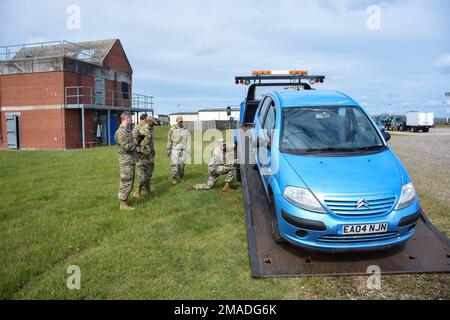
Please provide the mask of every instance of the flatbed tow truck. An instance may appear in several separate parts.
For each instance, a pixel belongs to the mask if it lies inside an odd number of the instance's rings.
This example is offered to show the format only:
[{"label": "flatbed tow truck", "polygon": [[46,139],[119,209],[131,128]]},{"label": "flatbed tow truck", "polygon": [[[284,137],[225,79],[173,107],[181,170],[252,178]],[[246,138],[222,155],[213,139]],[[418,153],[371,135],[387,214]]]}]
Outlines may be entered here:
[{"label": "flatbed tow truck", "polygon": [[271,209],[251,151],[250,133],[253,127],[253,123],[260,101],[256,91],[272,87],[276,89],[313,90],[313,85],[325,83],[325,75],[309,75],[307,71],[254,71],[251,76],[235,76],[235,84],[248,86],[247,95],[241,105],[240,123],[237,129],[235,138],[238,163],[238,180],[242,181],[250,262],[251,266],[251,275],[256,278],[278,276],[346,275],[366,275],[378,270],[383,274],[436,273],[450,273],[450,241],[445,235],[435,228],[423,212],[417,224],[416,231],[412,239],[402,246],[386,250],[373,252],[343,253],[326,253],[314,252],[287,244],[277,244],[272,240],[270,223]]}]

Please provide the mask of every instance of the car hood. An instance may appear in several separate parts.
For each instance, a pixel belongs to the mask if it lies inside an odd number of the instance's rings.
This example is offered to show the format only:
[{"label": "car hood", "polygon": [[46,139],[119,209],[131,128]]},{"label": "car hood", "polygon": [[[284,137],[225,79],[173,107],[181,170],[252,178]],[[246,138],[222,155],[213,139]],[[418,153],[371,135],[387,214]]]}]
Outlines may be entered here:
[{"label": "car hood", "polygon": [[[397,163],[390,149],[380,153],[361,156],[351,156],[323,157],[282,154],[282,159],[292,168],[307,187],[318,196],[335,195],[341,195],[390,194],[399,194],[401,191],[402,179]],[[286,183],[293,182],[292,177],[287,177]]]}]

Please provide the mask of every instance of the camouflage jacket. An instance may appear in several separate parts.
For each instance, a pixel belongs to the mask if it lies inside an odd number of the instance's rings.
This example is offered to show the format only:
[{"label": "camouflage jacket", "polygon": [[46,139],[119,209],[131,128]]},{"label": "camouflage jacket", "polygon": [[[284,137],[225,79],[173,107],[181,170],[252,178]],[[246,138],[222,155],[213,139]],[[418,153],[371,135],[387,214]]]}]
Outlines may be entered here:
[{"label": "camouflage jacket", "polygon": [[137,154],[136,149],[135,140],[132,134],[125,127],[121,126],[118,129],[115,134],[115,138],[118,148],[119,160],[122,162],[135,162],[137,159]]},{"label": "camouflage jacket", "polygon": [[212,157],[209,163],[209,169],[213,169],[213,168],[221,166],[228,167],[234,167],[236,163],[236,160],[234,154],[234,150],[229,151],[229,150],[225,151],[223,150],[218,146],[216,146],[212,155]]},{"label": "camouflage jacket", "polygon": [[168,137],[167,149],[174,150],[183,150],[187,151],[189,147],[190,143],[190,135],[189,131],[185,128],[179,128],[178,126],[174,126],[169,130]]},{"label": "camouflage jacket", "polygon": [[144,123],[139,123],[135,128],[133,131],[133,135],[136,139],[140,136],[144,137],[143,138],[139,145],[137,145],[137,149],[136,147],[138,153],[144,156],[153,157],[155,156],[155,152],[153,140],[153,133],[148,124]]}]

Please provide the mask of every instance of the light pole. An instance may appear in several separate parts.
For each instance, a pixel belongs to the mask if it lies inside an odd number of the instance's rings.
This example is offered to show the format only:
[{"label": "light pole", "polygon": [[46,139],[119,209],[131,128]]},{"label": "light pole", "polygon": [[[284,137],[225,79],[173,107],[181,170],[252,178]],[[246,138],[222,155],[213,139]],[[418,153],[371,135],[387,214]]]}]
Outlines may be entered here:
[{"label": "light pole", "polygon": [[445,95],[448,99],[447,103],[446,118],[446,122],[448,126],[449,122],[449,117],[450,101],[450,92],[446,92],[448,93],[445,93]]}]

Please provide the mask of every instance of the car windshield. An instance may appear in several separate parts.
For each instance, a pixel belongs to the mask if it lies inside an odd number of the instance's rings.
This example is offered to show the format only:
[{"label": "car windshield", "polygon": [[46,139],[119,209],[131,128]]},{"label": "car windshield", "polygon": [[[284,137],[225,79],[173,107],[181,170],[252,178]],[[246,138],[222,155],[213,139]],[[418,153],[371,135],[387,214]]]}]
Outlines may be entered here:
[{"label": "car windshield", "polygon": [[298,153],[347,152],[378,150],[385,148],[384,143],[372,123],[360,107],[354,106],[327,106],[323,107],[290,107],[282,109],[282,128],[280,150],[286,153]]}]

